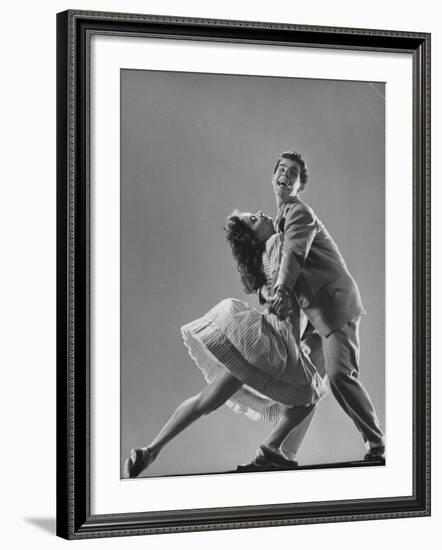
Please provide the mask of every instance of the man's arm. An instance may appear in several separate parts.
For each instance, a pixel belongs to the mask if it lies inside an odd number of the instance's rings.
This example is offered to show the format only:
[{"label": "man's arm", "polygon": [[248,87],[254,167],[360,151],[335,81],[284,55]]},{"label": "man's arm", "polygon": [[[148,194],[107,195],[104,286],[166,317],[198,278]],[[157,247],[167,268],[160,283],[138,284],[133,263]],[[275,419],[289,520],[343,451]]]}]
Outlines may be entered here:
[{"label": "man's arm", "polygon": [[274,297],[272,302],[271,309],[280,319],[284,319],[288,316],[289,302],[289,293],[293,288],[297,279],[303,268],[316,232],[316,227],[315,218],[311,210],[301,203],[295,203],[286,211],[284,234],[284,240],[280,265],[277,278],[274,287]]},{"label": "man's arm", "polygon": [[302,203],[296,202],[288,208],[285,219],[284,238],[281,260],[278,274],[275,285],[275,290],[281,287],[288,291],[292,289],[303,268],[308,255],[317,230],[314,215],[309,208]]}]

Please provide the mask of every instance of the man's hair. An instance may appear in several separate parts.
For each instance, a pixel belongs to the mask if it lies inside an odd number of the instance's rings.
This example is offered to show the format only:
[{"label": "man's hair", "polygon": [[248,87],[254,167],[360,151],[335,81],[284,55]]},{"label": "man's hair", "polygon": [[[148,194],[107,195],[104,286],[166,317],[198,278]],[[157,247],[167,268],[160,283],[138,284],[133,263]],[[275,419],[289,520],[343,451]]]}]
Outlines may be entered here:
[{"label": "man's hair", "polygon": [[287,151],[280,154],[276,163],[273,173],[275,173],[282,159],[286,159],[297,162],[300,167],[300,176],[301,190],[304,189],[308,181],[308,173],[307,166],[300,153],[293,151]]}]

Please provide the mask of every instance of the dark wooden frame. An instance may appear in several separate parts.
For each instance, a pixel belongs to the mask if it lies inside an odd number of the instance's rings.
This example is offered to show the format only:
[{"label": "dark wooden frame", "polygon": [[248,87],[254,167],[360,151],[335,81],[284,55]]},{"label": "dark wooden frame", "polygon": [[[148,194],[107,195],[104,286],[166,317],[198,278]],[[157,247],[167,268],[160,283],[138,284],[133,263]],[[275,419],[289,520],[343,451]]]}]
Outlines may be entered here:
[{"label": "dark wooden frame", "polygon": [[[70,10],[57,14],[57,356],[57,535],[72,539],[201,530],[226,529],[421,516],[430,515],[430,35],[426,33],[306,26],[253,22],[213,20]],[[413,496],[325,502],[130,513],[93,516],[90,511],[90,373],[89,350],[90,341],[89,244],[89,94],[88,90],[89,42],[93,34],[147,35],[165,38],[378,51],[412,54],[413,62],[413,344],[414,351],[413,368]]]}]

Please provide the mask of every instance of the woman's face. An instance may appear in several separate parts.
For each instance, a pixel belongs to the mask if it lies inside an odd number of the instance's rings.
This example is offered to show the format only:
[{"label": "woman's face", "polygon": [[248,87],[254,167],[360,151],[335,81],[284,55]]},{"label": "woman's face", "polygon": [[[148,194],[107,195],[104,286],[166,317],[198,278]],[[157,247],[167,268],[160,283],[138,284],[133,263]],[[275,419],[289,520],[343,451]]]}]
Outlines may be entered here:
[{"label": "woman's face", "polygon": [[258,212],[254,214],[248,212],[242,213],[239,217],[254,231],[255,235],[260,242],[264,242],[272,236],[275,232],[272,218],[268,216],[264,215],[262,211],[258,211]]}]

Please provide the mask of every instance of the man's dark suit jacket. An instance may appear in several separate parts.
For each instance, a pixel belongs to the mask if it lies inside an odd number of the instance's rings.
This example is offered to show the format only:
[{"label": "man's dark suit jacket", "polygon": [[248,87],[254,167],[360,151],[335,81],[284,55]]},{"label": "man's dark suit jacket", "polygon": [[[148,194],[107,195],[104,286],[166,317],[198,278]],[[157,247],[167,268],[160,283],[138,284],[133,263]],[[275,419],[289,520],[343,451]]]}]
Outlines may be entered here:
[{"label": "man's dark suit jacket", "polygon": [[357,284],[351,275],[337,246],[323,224],[318,218],[312,209],[295,196],[280,207],[275,223],[275,230],[284,232],[284,238],[279,271],[276,276],[274,288],[283,285],[289,290],[293,291],[301,308],[321,336],[327,336],[333,331],[342,327],[349,321],[365,312]]}]

